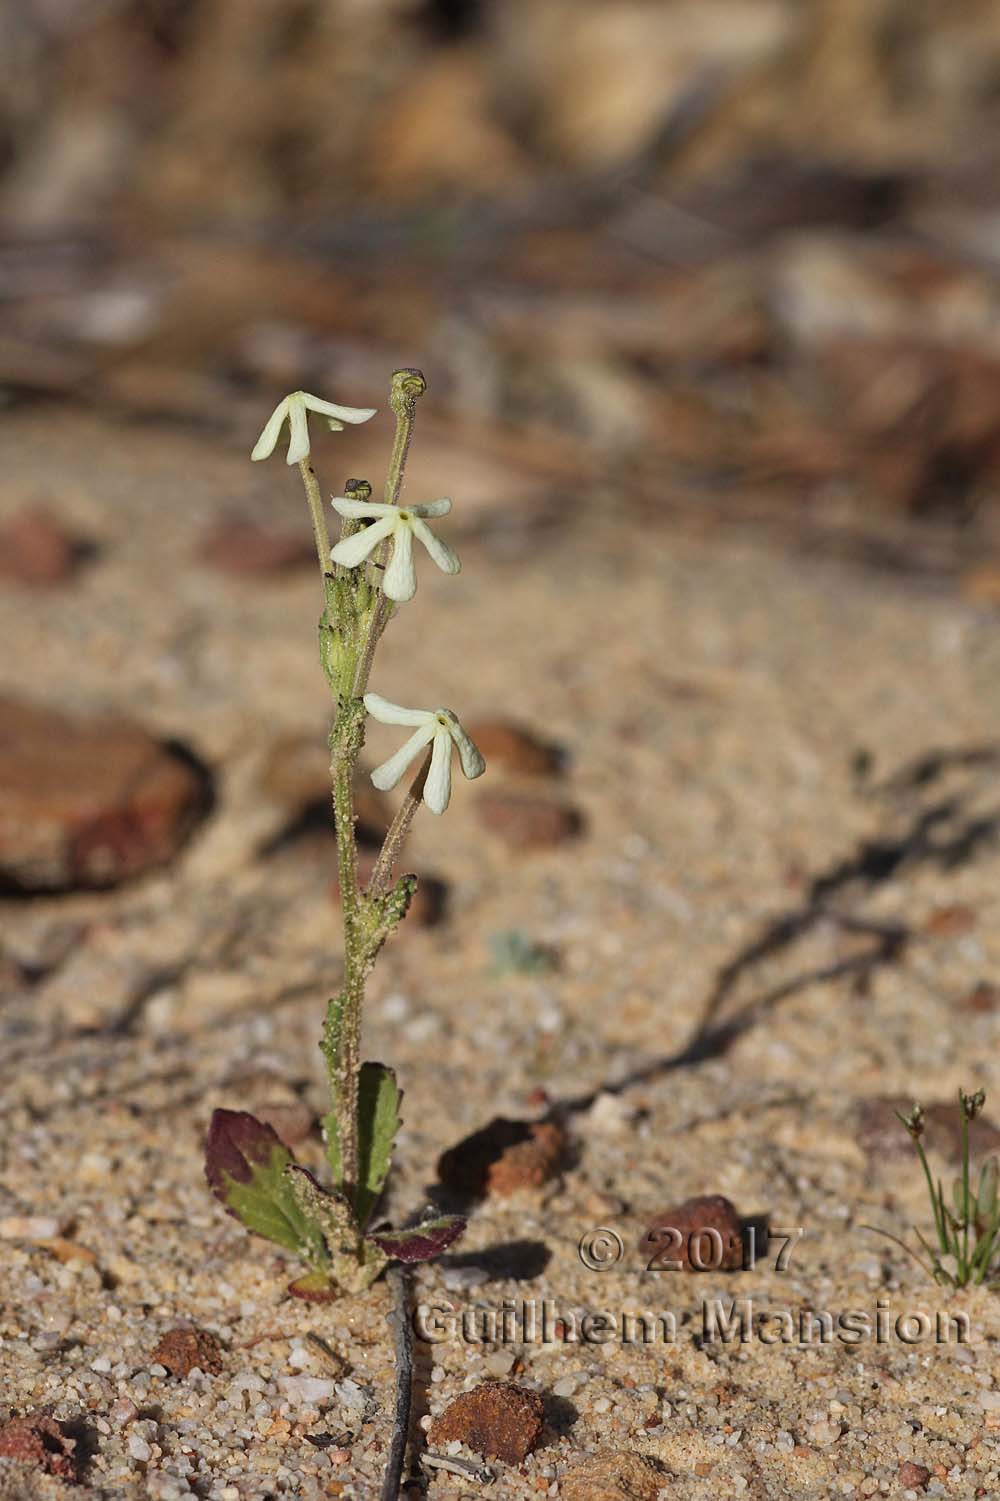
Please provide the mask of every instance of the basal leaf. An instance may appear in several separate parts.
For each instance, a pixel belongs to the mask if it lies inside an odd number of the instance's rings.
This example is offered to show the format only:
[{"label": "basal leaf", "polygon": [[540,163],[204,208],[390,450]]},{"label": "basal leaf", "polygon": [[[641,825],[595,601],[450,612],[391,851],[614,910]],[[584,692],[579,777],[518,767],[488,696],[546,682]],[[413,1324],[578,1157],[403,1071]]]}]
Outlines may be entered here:
[{"label": "basal leaf", "polygon": [[205,1175],[215,1196],[247,1229],[297,1253],[314,1266],[323,1267],[329,1262],[321,1229],[304,1214],[284,1173],[294,1155],[270,1127],[246,1112],[219,1110],[214,1111],[205,1144]]},{"label": "basal leaf", "polygon": [[363,1226],[367,1223],[384,1186],[390,1167],[394,1141],[400,1125],[399,1108],[402,1097],[397,1085],[395,1072],[378,1062],[365,1062],[360,1069],[358,1110],[359,1181],[355,1195],[355,1208],[359,1224]]},{"label": "basal leaf", "polygon": [[438,1256],[460,1237],[466,1228],[467,1220],[461,1215],[446,1215],[429,1220],[411,1229],[391,1230],[375,1232],[368,1238],[390,1259],[408,1263],[414,1263],[429,1260]]}]

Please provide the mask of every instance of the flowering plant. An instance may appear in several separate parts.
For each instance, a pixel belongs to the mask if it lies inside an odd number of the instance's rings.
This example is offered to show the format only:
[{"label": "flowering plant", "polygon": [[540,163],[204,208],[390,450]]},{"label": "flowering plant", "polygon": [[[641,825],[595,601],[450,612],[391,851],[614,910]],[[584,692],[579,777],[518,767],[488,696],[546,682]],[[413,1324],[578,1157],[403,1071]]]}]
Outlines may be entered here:
[{"label": "flowering plant", "polygon": [[[414,875],[393,876],[394,865],[420,804],[439,816],[450,803],[453,747],[465,777],[476,778],[486,769],[482,756],[450,709],[403,709],[368,689],[376,648],[398,605],[411,599],[417,589],[412,538],[419,540],[438,567],[450,575],[460,571],[458,556],[428,527],[426,518],[447,515],[451,500],[401,506],[400,499],[417,403],[426,386],[420,371],[405,369],[393,374],[389,400],[397,423],[383,501],[374,504],[366,481],[354,481],[331,503],[341,519],[340,539],[331,547],[320,489],[310,458],[308,412],[322,414],[334,431],[369,420],[374,410],[341,406],[298,391],[284,398],[266,424],[251,457],[258,461],[273,454],[286,420],[289,426],[288,464],[298,464],[311,513],[324,592],[319,628],[320,657],[336,706],[329,739],[344,941],[343,988],[329,1003],[321,1042],[330,1087],[330,1107],[322,1122],[332,1185],[324,1188],[269,1127],[244,1111],[215,1110],[206,1142],[206,1175],[217,1198],[249,1229],[296,1253],[310,1269],[289,1289],[297,1295],[319,1300],[367,1287],[390,1261],[415,1262],[437,1255],[458,1237],[466,1224],[460,1216],[441,1214],[405,1230],[371,1229],[372,1218],[389,1172],[401,1097],[393,1071],[382,1063],[360,1060],[361,1017],[366,983],[381,947],[405,916],[417,884]],[[371,774],[377,788],[392,789],[419,756],[420,763],[364,889],[359,878],[352,788],[369,714],[382,722],[406,726],[414,731],[400,749]]]}]

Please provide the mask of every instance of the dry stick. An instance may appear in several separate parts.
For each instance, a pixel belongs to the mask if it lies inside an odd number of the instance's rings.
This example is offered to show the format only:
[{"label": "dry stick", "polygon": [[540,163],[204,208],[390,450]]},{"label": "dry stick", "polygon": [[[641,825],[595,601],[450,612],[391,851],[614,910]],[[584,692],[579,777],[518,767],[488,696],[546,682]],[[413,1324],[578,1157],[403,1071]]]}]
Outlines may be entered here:
[{"label": "dry stick", "polygon": [[412,1398],[413,1372],[413,1342],[409,1314],[409,1278],[407,1266],[395,1263],[387,1273],[387,1281],[392,1289],[393,1305],[389,1318],[393,1328],[396,1365],[396,1395],[392,1434],[380,1501],[398,1501],[408,1440]]}]

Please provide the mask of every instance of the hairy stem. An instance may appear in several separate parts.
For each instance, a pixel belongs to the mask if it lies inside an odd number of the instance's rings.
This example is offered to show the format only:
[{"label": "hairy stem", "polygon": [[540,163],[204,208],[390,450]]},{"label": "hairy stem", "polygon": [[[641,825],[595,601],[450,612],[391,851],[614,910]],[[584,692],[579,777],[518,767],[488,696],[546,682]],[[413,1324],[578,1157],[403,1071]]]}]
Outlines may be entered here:
[{"label": "hairy stem", "polygon": [[390,883],[393,869],[414,818],[422,803],[424,785],[429,768],[432,753],[429,749],[420,769],[396,815],[387,833],[367,886],[367,895],[373,899],[384,895]]},{"label": "hairy stem", "polygon": [[359,889],[353,789],[354,770],[364,738],[365,705],[357,699],[342,701],[330,738],[333,796],[344,941],[344,979],[338,1058],[328,1058],[332,1107],[337,1120],[343,1182],[352,1189],[358,1180],[357,1108],[361,1018],[365,981],[372,960],[365,946],[362,920],[362,899]]},{"label": "hairy stem", "polygon": [[[397,505],[402,489],[406,462],[414,430],[416,403],[426,389],[426,382],[421,372],[412,368],[393,372],[390,391],[390,405],[396,417],[395,436],[385,485],[384,504]],[[391,603],[380,589],[368,632],[358,660],[353,686],[353,695],[360,698],[366,690],[376,647],[388,621]],[[386,547],[382,548],[381,563],[385,562]]]},{"label": "hairy stem", "polygon": [[321,575],[325,577],[332,572],[330,556],[331,547],[318,480],[308,458],[299,461],[299,468],[310,509]]}]

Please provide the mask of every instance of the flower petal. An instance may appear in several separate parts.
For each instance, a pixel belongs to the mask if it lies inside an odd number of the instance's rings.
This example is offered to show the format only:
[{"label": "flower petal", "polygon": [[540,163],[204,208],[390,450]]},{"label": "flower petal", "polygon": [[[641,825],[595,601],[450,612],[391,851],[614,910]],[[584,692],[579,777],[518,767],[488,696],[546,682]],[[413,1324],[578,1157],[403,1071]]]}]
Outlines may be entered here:
[{"label": "flower petal", "polygon": [[375,787],[383,791],[391,790],[399,781],[409,765],[423,748],[435,735],[435,721],[431,720],[422,724],[397,752],[386,761],[372,771],[371,780]]},{"label": "flower petal", "polygon": [[449,733],[458,750],[463,774],[469,779],[475,779],[486,771],[485,760],[475,743],[453,716],[449,728]]},{"label": "flower petal", "polygon": [[331,550],[331,560],[349,568],[355,568],[368,557],[380,543],[392,532],[393,522],[391,518],[384,518],[338,542]]},{"label": "flower petal", "polygon": [[288,399],[286,396],[276,407],[269,418],[254,447],[251,454],[251,461],[258,461],[269,457],[273,452],[278,440],[280,432],[288,413]]},{"label": "flower petal", "polygon": [[369,692],[364,695],[364,705],[373,718],[383,723],[411,726],[423,724],[433,717],[435,711],[425,710],[407,709],[392,703],[377,693]]},{"label": "flower petal", "polygon": [[412,522],[412,530],[422,543],[437,566],[444,572],[450,574],[457,574],[461,567],[460,560],[450,546],[437,537],[427,524],[416,516]]},{"label": "flower petal", "polygon": [[439,723],[435,731],[431,762],[424,788],[423,799],[430,812],[440,815],[447,809],[450,800],[451,780],[452,741],[450,731]]},{"label": "flower petal", "polygon": [[324,400],[309,393],[302,392],[297,394],[301,395],[304,406],[318,413],[326,415],[343,423],[359,424],[367,421],[375,414],[377,409],[360,409],[341,405]]},{"label": "flower petal", "polygon": [[292,465],[298,464],[309,456],[310,447],[306,409],[301,397],[301,393],[288,398],[288,405],[290,425],[290,439],[287,454],[287,464]]},{"label": "flower petal", "polygon": [[380,517],[395,514],[397,508],[391,505],[367,501],[362,501],[348,497],[332,497],[331,503],[335,510],[342,516],[351,518],[372,517]]},{"label": "flower petal", "polygon": [[412,522],[397,521],[393,527],[393,553],[382,579],[382,590],[388,598],[397,602],[405,602],[412,598],[416,590],[417,582],[413,559],[413,541]]},{"label": "flower petal", "polygon": [[417,516],[426,517],[436,517],[448,514],[452,509],[452,500],[445,498],[423,503],[409,507]]}]

